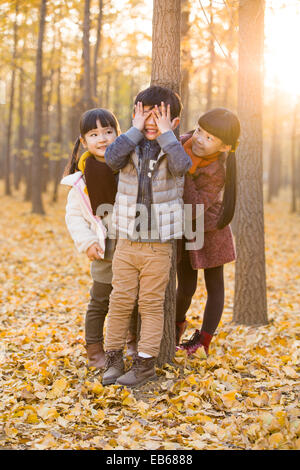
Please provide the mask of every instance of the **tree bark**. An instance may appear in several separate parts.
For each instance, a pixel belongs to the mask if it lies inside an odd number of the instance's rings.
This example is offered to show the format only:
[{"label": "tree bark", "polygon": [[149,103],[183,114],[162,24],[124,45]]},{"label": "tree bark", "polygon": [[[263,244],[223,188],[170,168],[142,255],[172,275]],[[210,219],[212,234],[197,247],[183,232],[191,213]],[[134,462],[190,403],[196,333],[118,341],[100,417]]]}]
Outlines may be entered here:
[{"label": "tree bark", "polygon": [[20,67],[19,74],[19,98],[18,113],[19,117],[18,121],[18,138],[17,153],[15,173],[15,189],[18,190],[25,168],[24,161],[23,151],[25,146],[25,138],[24,115],[24,86],[23,71]]},{"label": "tree bark", "polygon": [[300,140],[298,135],[297,146],[297,151],[296,174],[296,184],[297,188],[296,195],[297,198],[300,198]]},{"label": "tree bark", "polygon": [[101,51],[102,37],[102,31],[103,9],[103,0],[99,0],[99,9],[97,25],[97,36],[95,48],[94,53],[94,64],[93,85],[93,97],[96,103],[98,96],[97,90],[98,80],[98,70],[99,64],[98,66],[99,52]]},{"label": "tree bark", "polygon": [[273,106],[272,126],[271,145],[269,159],[268,187],[268,193],[267,202],[271,203],[273,197],[278,195],[280,186],[280,173],[281,169],[280,160],[280,151],[279,124],[278,108],[279,106],[279,95],[277,83],[274,95]]},{"label": "tree bark", "polygon": [[[61,51],[59,54],[59,60],[57,72],[57,125],[56,140],[57,152],[54,169],[54,187],[52,201],[57,203],[58,190],[59,182],[61,178],[61,164],[62,156],[61,158],[62,148],[62,114],[61,91]],[[62,47],[61,42],[61,36],[59,33],[60,45],[60,52]]]},{"label": "tree bark", "polygon": [[34,140],[32,166],[32,212],[40,214],[45,214],[42,201],[42,165],[43,159],[41,146],[43,111],[43,72],[42,68],[43,64],[43,45],[45,26],[47,0],[41,0],[40,9],[40,17],[39,32],[37,52],[36,63],[36,78],[35,93],[34,116]]},{"label": "tree bark", "polygon": [[183,105],[183,112],[181,122],[181,129],[185,132],[190,131],[189,124],[189,117],[190,113],[189,109],[190,95],[189,89],[190,77],[190,71],[192,68],[192,63],[191,50],[189,40],[189,32],[191,25],[189,20],[190,10],[190,5],[189,0],[181,0],[181,42],[182,46],[181,55],[182,59],[181,82],[181,97]]},{"label": "tree bark", "polygon": [[212,94],[213,82],[215,62],[215,52],[213,32],[213,19],[212,0],[210,0],[210,19],[209,30],[210,34],[209,45],[209,61],[208,68],[206,98],[207,98],[206,103],[206,110],[207,110],[211,109],[212,105]]},{"label": "tree bark", "polygon": [[237,161],[237,214],[236,229],[236,243],[237,255],[235,281],[235,293],[233,321],[240,324],[249,325],[267,324],[266,279],[264,241],[263,187],[262,174],[262,141],[263,67],[264,13],[264,0],[240,0],[239,7],[239,71],[238,112],[242,129]]},{"label": "tree bark", "polygon": [[[181,12],[181,0],[154,0],[153,10],[152,61],[151,85],[158,85],[170,88],[175,92],[180,93],[180,34]],[[176,250],[173,248],[173,253],[172,266],[170,274],[170,280],[166,290],[165,303],[165,315],[163,339],[158,360],[158,365],[160,366],[173,360],[175,352],[175,323],[176,301]],[[177,130],[177,137],[179,134],[179,130]]]},{"label": "tree bark", "polygon": [[84,7],[83,37],[83,100],[84,110],[90,109],[93,105],[93,102],[91,92],[91,77],[90,54],[90,0],[85,0]]},{"label": "tree bark", "polygon": [[154,0],[153,13],[152,56],[152,62],[151,85],[158,84],[169,88],[178,93],[180,88],[180,26],[181,4],[180,0]]},{"label": "tree bark", "polygon": [[15,10],[15,18],[13,36],[14,38],[13,47],[12,68],[11,83],[9,103],[9,109],[7,130],[6,141],[6,148],[5,171],[5,195],[11,195],[11,183],[10,179],[11,175],[11,146],[12,126],[14,106],[15,87],[16,67],[17,50],[18,36],[18,28],[17,19],[19,11],[19,1],[17,0]]},{"label": "tree bark", "polygon": [[[55,70],[54,61],[56,49],[55,47],[56,39],[56,30],[53,36],[53,40],[49,63],[48,67],[49,71],[49,75],[44,80],[44,87],[48,86],[43,107],[43,134],[46,138],[43,144],[43,151],[45,155],[42,158],[42,192],[46,194],[49,181],[50,165],[50,159],[48,153],[49,146],[50,142],[51,126],[51,114],[50,110],[52,101],[54,82],[53,77],[54,79]],[[55,15],[53,22],[54,28],[56,23],[56,16]]]},{"label": "tree bark", "polygon": [[297,124],[298,112],[298,108],[300,104],[299,100],[295,105],[293,116],[292,130],[291,141],[291,212],[293,213],[297,211],[297,184],[296,151],[296,140]]},{"label": "tree bark", "polygon": [[106,76],[106,80],[105,97],[105,105],[106,109],[109,109],[110,107],[110,96],[111,78],[111,74],[109,71]]}]

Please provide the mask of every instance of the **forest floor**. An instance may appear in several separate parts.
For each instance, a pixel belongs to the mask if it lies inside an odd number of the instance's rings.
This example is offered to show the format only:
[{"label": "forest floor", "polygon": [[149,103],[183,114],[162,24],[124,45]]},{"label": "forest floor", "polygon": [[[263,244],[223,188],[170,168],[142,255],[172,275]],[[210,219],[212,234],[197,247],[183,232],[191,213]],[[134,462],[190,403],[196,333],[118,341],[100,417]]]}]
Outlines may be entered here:
[{"label": "forest floor", "polygon": [[[289,202],[284,197],[265,208],[267,273],[269,324],[256,328],[235,325],[231,322],[234,287],[234,263],[226,266],[226,301],[224,314],[212,344],[209,359],[203,359],[196,354],[193,359],[187,359],[184,352],[178,352],[173,365],[158,369],[159,380],[134,391],[116,386],[103,387],[98,372],[87,367],[84,345],[84,319],[91,283],[88,258],[76,252],[64,222],[66,191],[62,188],[59,202],[52,205],[46,197],[46,216],[31,215],[31,204],[23,202],[21,193],[12,198],[1,197],[0,241],[1,270],[0,279],[0,449],[147,449],[151,450],[194,449],[300,449],[299,374],[296,333],[300,309],[300,253],[299,249],[300,215],[289,214]],[[188,314],[190,325],[186,337],[199,325],[205,303],[205,289],[200,275],[198,290]]]}]

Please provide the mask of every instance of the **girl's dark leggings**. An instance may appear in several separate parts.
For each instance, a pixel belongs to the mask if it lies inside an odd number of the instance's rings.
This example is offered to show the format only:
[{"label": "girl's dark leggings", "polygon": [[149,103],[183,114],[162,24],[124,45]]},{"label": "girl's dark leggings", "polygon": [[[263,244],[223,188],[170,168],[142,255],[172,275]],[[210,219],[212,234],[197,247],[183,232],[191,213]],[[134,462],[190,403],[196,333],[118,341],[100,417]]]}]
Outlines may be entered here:
[{"label": "girl's dark leggings", "polygon": [[103,341],[103,329],[105,318],[108,312],[109,303],[109,299],[112,288],[112,284],[107,284],[94,281],[92,287],[90,291],[90,301],[88,305],[85,321],[85,336],[86,344],[91,344]]},{"label": "girl's dark leggings", "polygon": [[[90,301],[87,309],[85,321],[85,336],[86,344],[92,344],[100,342],[103,342],[103,329],[105,318],[108,312],[110,294],[112,290],[112,285],[94,281],[90,293]],[[130,327],[131,334],[134,335],[136,330],[136,325],[138,308],[136,303],[132,316]]]},{"label": "girl's dark leggings", "polygon": [[[207,293],[207,299],[204,313],[202,326],[201,330],[213,335],[216,330],[221,318],[224,306],[224,286],[223,265],[217,267],[204,269],[204,276]],[[193,269],[190,263],[188,251],[184,251],[181,260],[177,266],[177,270],[178,284],[176,296],[176,321],[181,322],[185,320],[186,313],[190,306],[192,299],[197,287],[198,271]]]}]

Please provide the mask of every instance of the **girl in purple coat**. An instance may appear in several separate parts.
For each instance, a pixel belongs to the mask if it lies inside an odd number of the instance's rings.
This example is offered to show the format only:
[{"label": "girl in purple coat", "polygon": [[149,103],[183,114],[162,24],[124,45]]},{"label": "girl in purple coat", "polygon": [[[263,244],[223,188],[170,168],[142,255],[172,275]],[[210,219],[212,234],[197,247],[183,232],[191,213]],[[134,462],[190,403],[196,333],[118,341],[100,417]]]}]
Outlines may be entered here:
[{"label": "girl in purple coat", "polygon": [[[178,258],[177,271],[178,283],[176,299],[176,341],[178,348],[187,350],[188,355],[193,354],[200,346],[208,356],[210,342],[220,321],[224,305],[224,287],[223,268],[224,264],[235,260],[235,251],[232,233],[229,225],[234,215],[236,196],[236,164],[235,153],[240,132],[240,124],[236,115],[224,108],[216,108],[207,112],[199,118],[197,129],[181,137],[181,141],[185,150],[191,158],[193,163],[185,178],[184,199],[184,204],[192,204],[194,209],[196,204],[204,204],[204,245],[200,250],[185,251],[185,239],[178,241]],[[187,326],[186,315],[197,287],[198,269],[204,269],[204,276],[207,293],[207,300],[201,329],[197,329],[190,339],[180,344],[180,339]]]}]

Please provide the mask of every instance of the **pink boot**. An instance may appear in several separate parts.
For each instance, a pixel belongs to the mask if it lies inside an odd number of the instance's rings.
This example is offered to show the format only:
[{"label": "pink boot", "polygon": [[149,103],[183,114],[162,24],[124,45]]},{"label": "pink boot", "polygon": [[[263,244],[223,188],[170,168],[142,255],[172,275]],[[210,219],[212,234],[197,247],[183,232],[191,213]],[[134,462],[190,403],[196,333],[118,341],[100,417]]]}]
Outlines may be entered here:
[{"label": "pink boot", "polygon": [[212,337],[213,336],[203,331],[201,333],[197,328],[194,333],[190,339],[181,343],[179,347],[179,349],[186,350],[189,356],[193,354],[197,351],[197,349],[201,347],[204,348],[206,355],[208,356],[209,345],[211,341]]}]

